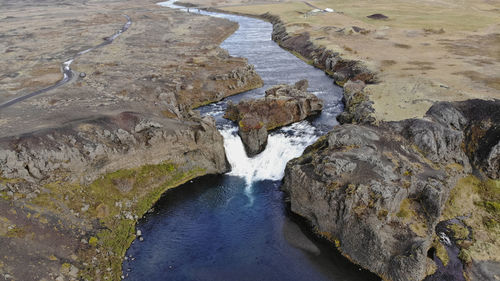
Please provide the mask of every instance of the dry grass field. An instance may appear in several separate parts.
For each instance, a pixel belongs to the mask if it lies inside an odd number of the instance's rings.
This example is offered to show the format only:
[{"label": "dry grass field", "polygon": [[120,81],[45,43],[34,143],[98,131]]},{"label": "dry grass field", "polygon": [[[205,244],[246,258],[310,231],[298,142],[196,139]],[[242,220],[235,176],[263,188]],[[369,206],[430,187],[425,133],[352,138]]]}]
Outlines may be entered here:
[{"label": "dry grass field", "polygon": [[[366,87],[374,104],[376,117],[380,120],[397,120],[413,117],[421,117],[434,101],[450,101],[477,98],[500,98],[500,1],[488,1],[478,0],[458,1],[444,0],[440,1],[422,0],[413,1],[399,0],[395,1],[383,0],[369,1],[325,0],[323,1],[286,1],[277,3],[270,1],[266,4],[251,4],[243,2],[236,6],[234,1],[211,1],[227,11],[257,15],[267,12],[280,16],[287,25],[288,32],[295,33],[309,32],[311,39],[315,44],[339,52],[346,58],[362,61],[371,69],[378,73],[379,83]],[[313,6],[323,9],[330,8],[336,12],[330,13],[311,13]],[[373,14],[384,14],[388,19],[377,20],[366,17]],[[192,3],[203,5],[201,0],[191,0]]]}]

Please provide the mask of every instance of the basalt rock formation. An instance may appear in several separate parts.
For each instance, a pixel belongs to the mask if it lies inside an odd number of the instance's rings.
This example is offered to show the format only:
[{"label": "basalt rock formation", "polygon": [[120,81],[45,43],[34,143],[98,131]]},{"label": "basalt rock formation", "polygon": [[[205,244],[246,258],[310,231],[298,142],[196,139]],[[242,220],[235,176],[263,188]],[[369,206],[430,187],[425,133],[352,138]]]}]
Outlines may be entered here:
[{"label": "basalt rock formation", "polygon": [[[228,164],[224,157],[225,153],[222,144],[222,137],[216,129],[214,120],[210,118],[192,118],[189,122],[130,112],[125,112],[114,116],[105,116],[83,122],[75,122],[53,130],[44,130],[25,135],[0,138],[0,167],[3,178],[14,178],[20,181],[7,185],[14,188],[19,182],[30,182],[33,189],[45,183],[61,180],[77,181],[84,184],[94,182],[100,175],[120,169],[132,168],[148,164],[158,164],[168,160],[175,165],[184,165],[187,169],[202,168],[208,173],[220,173],[228,170]],[[185,156],[197,161],[185,163]]]},{"label": "basalt rock formation", "polygon": [[292,85],[278,85],[266,90],[264,98],[252,100],[242,101],[236,105],[229,103],[224,117],[239,123],[239,134],[242,140],[248,155],[253,156],[263,151],[267,143],[267,139],[268,135],[267,131],[284,126],[303,120],[308,117],[320,113],[323,107],[323,102],[313,94],[307,92],[308,83],[307,80],[302,80]]},{"label": "basalt rock formation", "polygon": [[347,123],[356,124],[371,123],[375,122],[375,118],[371,115],[374,111],[373,106],[372,108],[373,103],[368,97],[364,91],[365,86],[365,82],[359,80],[355,81],[349,80],[344,85],[343,101],[345,106],[343,112],[336,119],[342,124]]},{"label": "basalt rock formation", "polygon": [[277,42],[280,46],[297,54],[314,66],[325,71],[325,73],[331,76],[338,85],[344,87],[345,92],[344,94],[345,112],[338,117],[340,123],[371,123],[375,122],[373,104],[368,95],[363,91],[366,84],[372,84],[378,81],[376,74],[362,63],[358,61],[345,59],[338,53],[324,47],[316,46],[310,39],[310,35],[306,32],[299,34],[292,35],[288,33],[285,25],[279,17],[265,12],[261,17],[271,22],[273,26],[272,39]]},{"label": "basalt rock formation", "polygon": [[[371,70],[360,61],[346,59],[341,56],[341,54],[320,46],[315,45],[310,39],[309,33],[305,32],[297,34],[290,34],[287,30],[286,25],[278,16],[268,13],[264,13],[258,17],[270,22],[273,26],[272,39],[283,48],[292,52],[310,64],[322,70],[334,79],[334,82],[345,89],[346,93],[344,94],[345,112],[338,116],[338,120],[341,124],[346,123],[375,123],[373,103],[369,98],[368,94],[364,92],[365,85],[379,82],[375,72]],[[228,11],[215,8],[210,8],[207,10],[218,12],[227,13]],[[236,12],[229,12],[234,14],[246,16],[253,16]],[[354,26],[353,30],[358,28]]]},{"label": "basalt rock formation", "polygon": [[388,280],[422,280],[436,270],[434,262],[428,257],[438,240],[434,230],[442,214],[449,195],[458,179],[475,170],[494,179],[498,179],[500,132],[500,101],[471,100],[457,103],[438,103],[431,108],[424,119],[412,119],[375,125],[362,125],[346,124],[337,127],[308,148],[301,157],[292,160],[287,164],[282,189],[288,194],[292,211],[306,218],[318,233],[334,242],[342,253],[354,262]]}]

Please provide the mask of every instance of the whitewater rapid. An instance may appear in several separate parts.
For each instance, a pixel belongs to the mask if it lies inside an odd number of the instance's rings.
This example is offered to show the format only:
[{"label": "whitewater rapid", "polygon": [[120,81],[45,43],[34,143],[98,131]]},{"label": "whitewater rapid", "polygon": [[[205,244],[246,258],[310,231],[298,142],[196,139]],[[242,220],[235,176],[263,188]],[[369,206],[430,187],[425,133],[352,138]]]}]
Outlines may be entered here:
[{"label": "whitewater rapid", "polygon": [[[290,160],[300,156],[306,147],[314,142],[318,137],[326,132],[325,128],[319,129],[323,124],[314,124],[309,121],[303,121],[274,131],[269,134],[267,146],[263,152],[253,157],[248,157],[241,140],[237,133],[238,129],[237,125],[221,118],[227,105],[225,100],[201,109],[203,115],[209,115],[216,118],[219,130],[224,138],[224,144],[227,158],[233,170],[227,175],[241,177],[246,181],[246,193],[251,193],[252,183],[265,180],[282,180],[286,164]],[[286,80],[299,80],[303,78],[300,73],[287,71],[291,67],[282,61],[267,61],[267,65],[251,59],[252,57],[264,53],[283,52],[269,47],[269,43],[276,45],[268,38],[262,37],[261,30],[238,20],[239,16],[208,12],[190,7],[189,12],[217,17],[221,17],[240,23],[240,29],[233,35],[240,40],[228,39],[220,46],[229,50],[231,55],[238,56],[245,56],[249,58],[249,62],[255,65],[257,71],[264,80],[265,87],[271,86]],[[338,113],[338,100],[327,102],[322,117],[332,120]],[[324,89],[308,89],[323,99],[327,99],[334,95]],[[174,0],[158,3],[159,5],[188,12],[186,8],[174,4]],[[245,43],[241,41],[242,35],[237,35],[245,31],[244,38],[260,46],[258,48],[244,49]],[[241,95],[245,98],[260,97],[264,93],[252,91]],[[237,102],[239,98],[235,96],[227,98]],[[235,51],[246,49],[240,53]],[[282,73],[277,76],[277,72]]]}]

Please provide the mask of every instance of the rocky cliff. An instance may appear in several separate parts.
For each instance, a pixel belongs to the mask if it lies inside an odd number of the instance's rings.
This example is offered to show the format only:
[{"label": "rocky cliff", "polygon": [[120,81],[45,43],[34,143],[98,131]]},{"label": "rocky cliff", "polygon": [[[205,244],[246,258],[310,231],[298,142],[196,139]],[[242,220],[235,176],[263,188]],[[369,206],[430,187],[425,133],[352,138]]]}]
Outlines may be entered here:
[{"label": "rocky cliff", "polygon": [[[500,107],[498,101],[471,100],[466,102],[438,103],[430,108],[425,118],[405,120],[394,123],[382,123],[374,117],[375,111],[369,94],[365,90],[366,85],[378,82],[377,74],[359,62],[342,58],[340,54],[314,44],[307,33],[291,34],[279,17],[271,14],[259,15],[273,24],[273,40],[310,64],[322,69],[344,88],[345,111],[337,118],[344,125],[335,129],[305,151],[303,156],[290,162],[286,170],[283,188],[290,196],[292,210],[309,220],[318,233],[333,241],[346,257],[388,280],[420,280],[427,276],[426,280],[493,280],[500,275],[500,240],[498,176],[498,135]],[[416,171],[404,170],[413,165],[417,167]],[[471,171],[480,177],[470,176]]]},{"label": "rocky cliff", "polygon": [[[370,99],[369,94],[364,91],[366,84],[373,84],[379,81],[375,72],[360,61],[347,59],[343,58],[341,54],[320,46],[315,45],[310,39],[310,35],[306,32],[295,34],[288,33],[286,24],[277,16],[270,13],[265,13],[257,16],[257,17],[270,22],[273,26],[272,39],[283,48],[291,52],[309,64],[325,71],[325,73],[333,78],[335,83],[343,87],[347,93],[344,97],[345,108],[345,112],[339,116],[339,122],[344,123],[375,123],[373,103]],[[229,11],[212,7],[207,10],[211,11],[255,17],[255,15]]]},{"label": "rocky cliff", "polygon": [[240,101],[237,105],[229,103],[224,117],[237,122],[239,126],[239,134],[242,140],[248,155],[253,156],[263,151],[266,147],[268,134],[267,131],[291,124],[320,113],[323,107],[323,102],[312,93],[307,92],[308,80],[302,80],[292,85],[279,85],[272,87],[265,92],[265,97],[260,99]]},{"label": "rocky cliff", "polygon": [[[114,279],[121,270],[121,258],[133,238],[135,221],[143,215],[165,190],[200,175],[223,173],[230,169],[225,157],[222,137],[218,132],[212,119],[192,118],[184,121],[157,117],[153,115],[126,112],[116,115],[75,122],[54,130],[43,130],[21,136],[0,138],[0,168],[2,172],[0,180],[2,218],[0,244],[14,261],[4,263],[9,273],[21,280],[29,280],[34,276],[74,278],[81,276],[95,280],[112,273]],[[21,267],[22,262],[38,259],[40,263],[35,267]]]},{"label": "rocky cliff", "polygon": [[439,245],[435,229],[446,206],[447,200],[458,179],[475,170],[494,179],[498,179],[500,131],[500,101],[472,100],[458,103],[438,103],[431,108],[424,119],[413,119],[375,125],[359,125],[347,124],[337,127],[306,150],[302,156],[289,162],[287,166],[282,188],[289,196],[292,211],[308,219],[316,231],[332,241],[345,256],[387,280],[421,280],[436,271],[436,266],[431,259]]},{"label": "rocky cliff", "polygon": [[[195,117],[184,121],[159,117],[151,115],[129,112],[124,112],[114,116],[104,116],[89,120],[72,122],[63,127],[47,130],[43,130],[24,135],[0,138],[0,167],[3,178],[19,180],[15,183],[10,183],[6,186],[14,188],[28,182],[32,188],[54,181],[75,181],[85,185],[94,181],[101,175],[120,169],[132,168],[148,164],[157,164],[167,161],[177,165],[182,164],[188,169],[197,167],[205,169],[207,173],[220,173],[228,170],[222,143],[222,137],[215,128],[214,119]],[[188,164],[185,157],[198,160]]]}]

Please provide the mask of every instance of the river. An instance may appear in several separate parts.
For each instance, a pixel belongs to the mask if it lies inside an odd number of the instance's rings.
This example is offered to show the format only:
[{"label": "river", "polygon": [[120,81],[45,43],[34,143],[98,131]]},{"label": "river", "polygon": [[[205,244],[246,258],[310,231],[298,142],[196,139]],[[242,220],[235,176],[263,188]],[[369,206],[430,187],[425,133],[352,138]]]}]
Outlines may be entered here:
[{"label": "river", "polygon": [[[328,243],[312,236],[303,222],[288,211],[285,195],[279,189],[287,161],[301,155],[305,148],[337,124],[335,117],[343,110],[342,92],[324,72],[309,65],[283,49],[271,40],[272,24],[253,18],[202,11],[190,8],[190,12],[225,18],[239,23],[239,29],[220,45],[233,56],[246,57],[264,81],[264,86],[199,109],[203,115],[212,115],[216,120],[218,129],[223,136],[227,157],[233,170],[225,175],[202,177],[175,189],[166,192],[152,210],[139,221],[137,228],[142,234],[143,241],[135,240],[127,252],[122,272],[126,280],[378,280],[374,275],[367,273],[345,259]],[[267,148],[260,154],[252,158],[247,158],[235,124],[222,118],[227,101],[237,102],[241,99],[261,97],[266,89],[276,84],[293,83],[303,78],[309,81],[309,90],[325,101],[325,107],[320,116],[272,132],[269,137]],[[186,10],[167,1],[159,4],[167,7]]]}]

